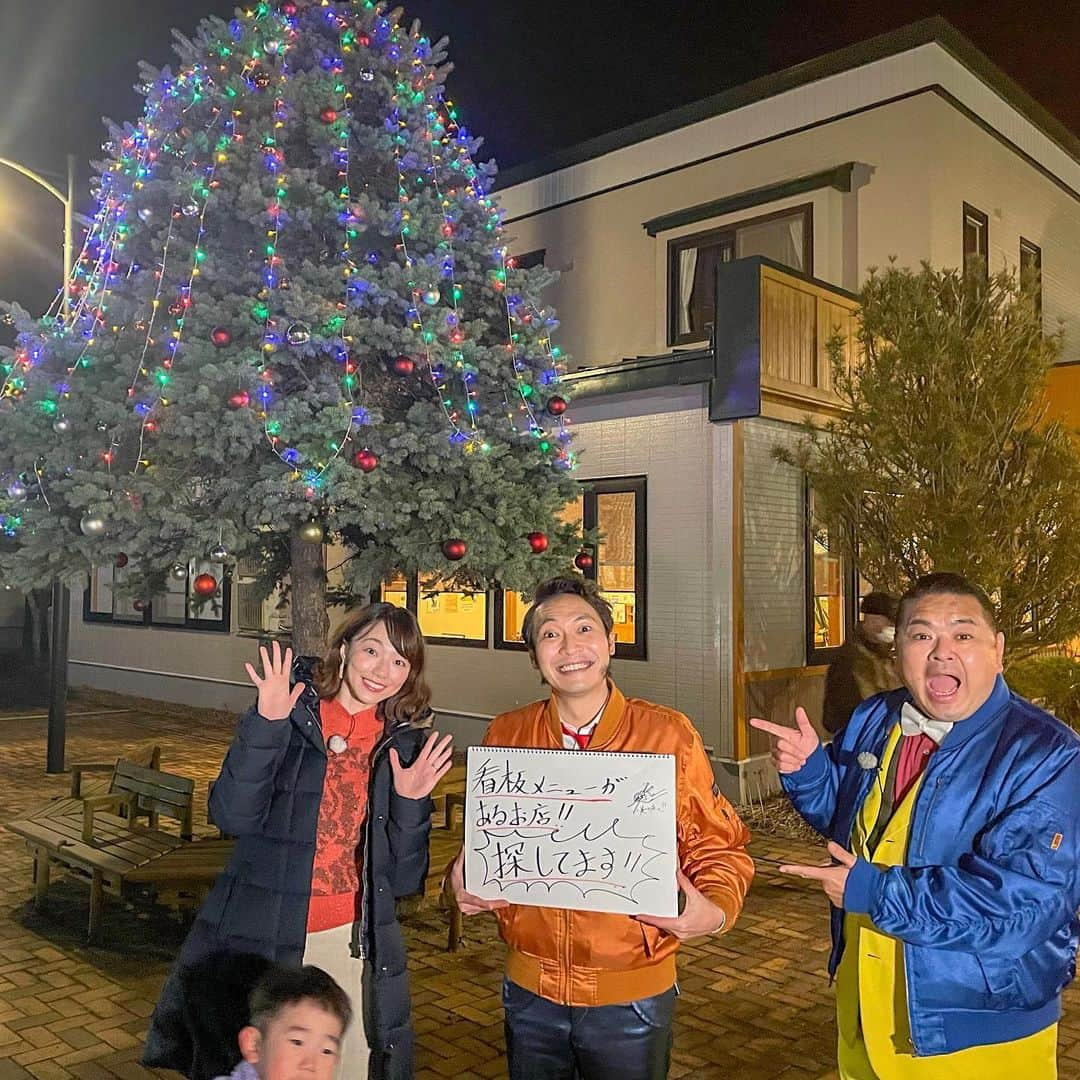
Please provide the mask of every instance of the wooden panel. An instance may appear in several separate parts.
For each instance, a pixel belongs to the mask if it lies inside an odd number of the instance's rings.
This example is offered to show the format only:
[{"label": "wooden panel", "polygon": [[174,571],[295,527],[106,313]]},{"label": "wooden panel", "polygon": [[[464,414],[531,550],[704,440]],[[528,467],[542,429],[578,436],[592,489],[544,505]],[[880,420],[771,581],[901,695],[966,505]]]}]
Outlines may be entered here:
[{"label": "wooden panel", "polygon": [[800,419],[808,412],[832,412],[842,404],[834,393],[832,371],[826,343],[837,332],[843,338],[845,356],[849,369],[855,355],[857,326],[855,299],[817,283],[769,266],[761,267],[761,314],[760,337],[763,411],[770,416],[775,412],[775,404],[794,406]]},{"label": "wooden panel", "polygon": [[817,322],[816,300],[814,296],[798,289],[794,280],[782,281],[770,276],[762,279],[761,342],[761,372],[763,379],[773,377],[804,385],[815,385]]}]

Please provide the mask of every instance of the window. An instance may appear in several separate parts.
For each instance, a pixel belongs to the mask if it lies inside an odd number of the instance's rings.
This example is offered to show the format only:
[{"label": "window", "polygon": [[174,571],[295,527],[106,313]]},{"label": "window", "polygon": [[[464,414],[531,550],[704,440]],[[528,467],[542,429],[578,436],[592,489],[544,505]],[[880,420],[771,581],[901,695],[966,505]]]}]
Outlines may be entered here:
[{"label": "window", "polygon": [[744,221],[724,228],[669,241],[669,344],[675,345],[707,340],[715,315],[715,274],[718,264],[759,254],[802,273],[811,274],[813,269],[812,246],[813,223],[812,206],[808,205]]},{"label": "window", "polygon": [[[186,569],[186,577],[178,579],[170,575],[163,590],[147,600],[122,595],[122,588],[128,577],[128,567],[107,566],[94,568],[84,595],[84,621],[229,632],[231,627],[231,578],[223,567],[206,559],[191,560]],[[202,586],[208,584],[207,579],[213,579],[215,590],[207,596],[202,593]],[[200,589],[194,587],[198,578]]]},{"label": "window", "polygon": [[523,270],[531,269],[544,264],[546,253],[546,249],[537,249],[517,255],[510,255],[509,263],[515,268]]},{"label": "window", "polygon": [[844,644],[849,630],[856,618],[856,576],[845,553],[840,534],[823,523],[817,516],[814,491],[808,484],[806,496],[806,598],[807,662],[813,664],[826,662],[832,658],[833,651]]},{"label": "window", "polygon": [[401,575],[380,586],[380,599],[412,611],[416,616],[421,631],[428,643],[486,648],[488,636],[489,599],[486,591],[462,591],[445,587],[435,574],[422,574],[408,580]]},{"label": "window", "polygon": [[1021,237],[1019,252],[1019,281],[1021,292],[1032,297],[1036,312],[1042,313],[1041,247]]},{"label": "window", "polygon": [[250,556],[238,560],[235,582],[236,587],[237,631],[242,634],[276,637],[289,637],[292,631],[291,607],[286,590],[280,587],[274,588],[268,596],[264,595],[264,587],[256,583],[262,562],[261,558]]},{"label": "window", "polygon": [[964,202],[963,209],[963,265],[965,274],[973,274],[985,280],[988,275],[988,220],[987,215]]},{"label": "window", "polygon": [[[582,573],[597,582],[603,595],[612,604],[617,657],[646,659],[646,496],[645,477],[623,479],[582,482],[582,495],[563,510],[562,518],[569,522],[577,522],[585,529],[595,529],[603,536],[595,551],[593,566]],[[496,614],[496,648],[521,648],[521,625],[529,603],[528,597],[508,592],[501,595]]]}]

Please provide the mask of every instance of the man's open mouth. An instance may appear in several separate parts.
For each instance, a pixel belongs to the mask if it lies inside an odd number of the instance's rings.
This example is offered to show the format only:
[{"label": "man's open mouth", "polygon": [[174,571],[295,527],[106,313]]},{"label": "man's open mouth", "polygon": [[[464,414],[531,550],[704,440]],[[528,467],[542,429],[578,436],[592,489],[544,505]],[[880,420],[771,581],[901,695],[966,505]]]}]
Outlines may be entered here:
[{"label": "man's open mouth", "polygon": [[937,674],[929,677],[927,681],[927,685],[930,695],[937,700],[946,700],[953,697],[958,693],[961,683],[958,677],[948,674]]}]

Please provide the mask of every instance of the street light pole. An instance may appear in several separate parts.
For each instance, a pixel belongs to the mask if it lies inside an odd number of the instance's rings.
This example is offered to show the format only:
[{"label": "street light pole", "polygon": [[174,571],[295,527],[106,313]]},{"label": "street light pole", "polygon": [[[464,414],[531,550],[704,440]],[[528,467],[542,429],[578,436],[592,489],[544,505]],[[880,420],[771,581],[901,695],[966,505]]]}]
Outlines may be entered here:
[{"label": "street light pole", "polygon": [[[66,703],[68,684],[68,652],[70,609],[70,590],[58,576],[52,583],[52,616],[50,659],[50,694],[46,769],[47,773],[62,773],[65,767],[66,721]],[[71,277],[74,261],[75,156],[70,153],[67,157],[67,196],[42,176],[17,162],[0,157],[0,165],[10,168],[39,185],[60,201],[64,209],[63,258],[63,317],[71,314]]]}]

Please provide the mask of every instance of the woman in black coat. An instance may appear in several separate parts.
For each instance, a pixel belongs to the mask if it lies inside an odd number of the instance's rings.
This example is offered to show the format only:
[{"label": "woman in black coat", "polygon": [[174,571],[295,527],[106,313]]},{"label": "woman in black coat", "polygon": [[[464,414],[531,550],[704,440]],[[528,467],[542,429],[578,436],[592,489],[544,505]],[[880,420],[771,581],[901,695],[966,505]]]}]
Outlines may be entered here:
[{"label": "woman in black coat", "polygon": [[421,891],[427,870],[432,788],[451,766],[450,738],[430,733],[429,691],[423,677],[424,643],[413,615],[391,604],[377,603],[351,613],[333,635],[326,655],[319,661],[261,649],[263,673],[246,664],[259,701],[242,717],[209,800],[210,820],[236,839],[235,851],[199,913],[155,1009],[143,1057],[144,1065],[175,1069],[196,1080],[227,1074],[239,1059],[235,1035],[246,1022],[246,999],[252,983],[268,962],[293,966],[311,962],[329,971],[351,995],[356,1019],[342,1051],[342,1079],[403,1080],[412,1076],[412,1031],[403,937],[396,920],[395,898]]}]

